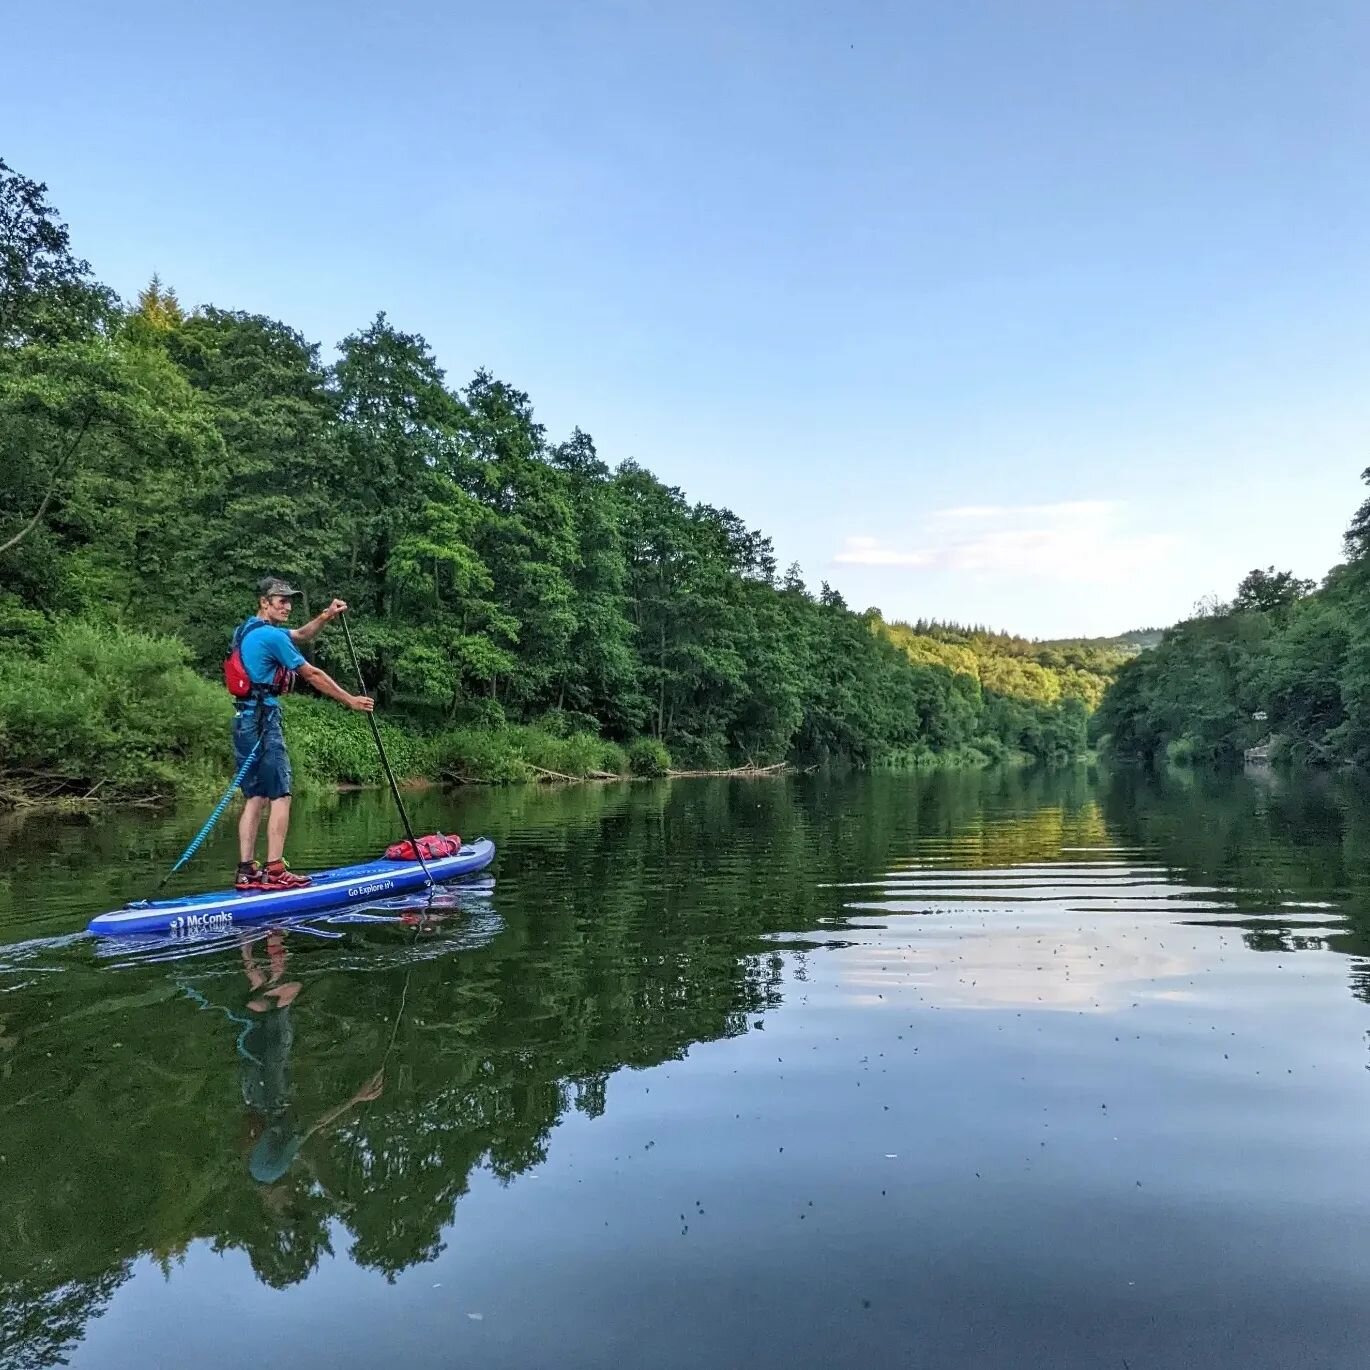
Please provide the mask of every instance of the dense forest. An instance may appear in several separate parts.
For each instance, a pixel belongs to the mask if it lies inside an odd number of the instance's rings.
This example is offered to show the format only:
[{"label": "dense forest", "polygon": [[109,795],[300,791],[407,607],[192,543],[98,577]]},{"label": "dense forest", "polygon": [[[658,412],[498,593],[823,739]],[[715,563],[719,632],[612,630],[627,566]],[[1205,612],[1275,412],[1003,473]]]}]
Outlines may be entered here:
[{"label": "dense forest", "polygon": [[[406,771],[462,779],[522,779],[535,766],[576,775],[798,759],[861,765],[1071,758],[1086,747],[1087,719],[1128,645],[1039,644],[955,626],[886,624],[876,610],[853,611],[827,583],[811,593],[796,566],[779,571],[770,540],[725,508],[692,501],[632,459],[609,465],[583,430],[555,442],[535,419],[529,395],[482,370],[463,386],[450,385],[425,340],[380,316],[339,343],[333,360],[286,322],[211,305],[188,309],[156,278],[131,305],[97,282],[41,185],[0,163],[0,798],[57,794],[150,795],[222,772],[227,756],[227,698],[213,682],[231,628],[251,611],[257,578],[274,572],[308,588],[314,610],[335,593],[348,599],[363,666]],[[290,730],[306,778],[373,780],[374,764],[361,726],[312,700],[292,700]],[[352,676],[335,632],[315,643],[317,662],[343,681]]]},{"label": "dense forest", "polygon": [[1202,602],[1193,617],[1167,630],[1158,646],[1131,659],[1118,674],[1094,720],[1107,750],[1117,756],[1145,761],[1228,762],[1241,759],[1246,750],[1260,747],[1269,759],[1325,765],[1360,765],[1370,761],[1370,503],[1367,499],[1354,515],[1345,539],[1346,561],[1329,572],[1321,586],[1271,567],[1251,571],[1240,583],[1231,602]]}]

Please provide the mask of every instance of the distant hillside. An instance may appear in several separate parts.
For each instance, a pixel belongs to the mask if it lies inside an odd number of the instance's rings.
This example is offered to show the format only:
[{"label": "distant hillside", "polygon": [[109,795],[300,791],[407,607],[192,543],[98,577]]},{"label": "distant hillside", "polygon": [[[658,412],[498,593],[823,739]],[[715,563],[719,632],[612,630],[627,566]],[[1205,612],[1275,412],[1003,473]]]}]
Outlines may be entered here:
[{"label": "distant hillside", "polygon": [[980,626],[921,619],[913,623],[886,623],[875,610],[866,611],[873,627],[897,646],[914,662],[938,666],[958,675],[973,677],[984,695],[1048,705],[1072,698],[1080,700],[1090,712],[1097,708],[1107,688],[1126,663],[1159,643],[1164,630],[1156,628],[1135,629],[1112,637],[1034,640]]},{"label": "distant hillside", "polygon": [[1036,641],[982,627],[922,620],[913,623],[885,622],[873,611],[867,611],[874,627],[915,662],[942,667],[954,674],[974,678],[983,694],[1049,705],[1074,697],[1090,711],[1096,708],[1116,672],[1140,650],[1135,644],[1120,645],[1119,639],[1048,642]]},{"label": "distant hillside", "polygon": [[1105,651],[1120,651],[1130,656],[1137,652],[1151,649],[1158,646],[1166,629],[1149,627],[1131,630],[1111,637],[1089,637],[1045,640],[1038,645],[1045,647],[1076,647],[1095,648]]}]

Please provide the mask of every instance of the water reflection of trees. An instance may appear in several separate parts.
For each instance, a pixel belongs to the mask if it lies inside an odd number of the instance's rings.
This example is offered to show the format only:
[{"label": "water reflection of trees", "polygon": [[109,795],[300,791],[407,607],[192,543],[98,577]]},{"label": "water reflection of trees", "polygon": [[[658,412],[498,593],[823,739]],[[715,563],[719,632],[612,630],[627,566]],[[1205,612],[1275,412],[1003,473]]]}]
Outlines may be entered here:
[{"label": "water reflection of trees", "polygon": [[[1104,812],[1110,828],[1125,841],[1143,842],[1185,883],[1217,887],[1234,909],[1220,919],[1192,919],[1240,929],[1245,946],[1256,951],[1332,950],[1352,958],[1370,958],[1370,788],[1354,777],[1163,773],[1127,770],[1114,774],[1102,791]],[[1354,961],[1349,969],[1352,993],[1370,1002],[1370,971]],[[1297,905],[1334,905],[1322,911]]]},{"label": "water reflection of trees", "polygon": [[[492,899],[503,929],[490,944],[449,956],[411,957],[412,928],[359,930],[339,945],[292,934],[268,985],[299,984],[288,1006],[289,1116],[267,1116],[243,1081],[242,1037],[250,999],[263,996],[234,948],[195,962],[111,971],[84,960],[34,980],[4,1003],[0,1136],[5,1157],[4,1232],[0,1248],[0,1362],[28,1367],[53,1364],[144,1256],[171,1268],[195,1241],[247,1256],[259,1280],[280,1289],[306,1279],[342,1234],[350,1260],[392,1278],[460,1237],[459,1202],[479,1168],[510,1179],[544,1160],[556,1124],[571,1111],[601,1115],[613,1073],[682,1057],[693,1044],[743,1033],[755,1013],[778,1001],[783,963],[765,935],[806,930],[841,914],[845,895],[830,885],[883,873],[919,839],[976,834],[983,860],[1023,859],[1052,838],[1045,828],[1007,823],[983,838],[984,806],[1023,815],[1092,809],[1081,776],[961,775],[892,781],[691,784],[512,793],[487,799],[494,836],[512,834]],[[358,846],[386,819],[357,808]],[[261,1163],[264,1131],[279,1129],[274,1163]]]},{"label": "water reflection of trees", "polygon": [[36,1370],[62,1363],[72,1344],[80,1338],[90,1317],[99,1315],[128,1272],[126,1266],[119,1264],[94,1277],[71,1280],[54,1285],[32,1271],[24,1278],[0,1279],[0,1357],[7,1370]]}]

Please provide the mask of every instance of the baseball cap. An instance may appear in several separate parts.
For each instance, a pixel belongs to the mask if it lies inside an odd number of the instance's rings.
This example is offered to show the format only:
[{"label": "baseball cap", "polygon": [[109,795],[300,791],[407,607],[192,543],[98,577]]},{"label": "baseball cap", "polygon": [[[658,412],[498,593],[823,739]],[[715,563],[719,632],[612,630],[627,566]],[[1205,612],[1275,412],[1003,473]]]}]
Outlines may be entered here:
[{"label": "baseball cap", "polygon": [[301,596],[303,592],[293,587],[285,580],[272,576],[266,576],[258,582],[258,598],[264,598],[275,596],[283,596],[290,597]]}]

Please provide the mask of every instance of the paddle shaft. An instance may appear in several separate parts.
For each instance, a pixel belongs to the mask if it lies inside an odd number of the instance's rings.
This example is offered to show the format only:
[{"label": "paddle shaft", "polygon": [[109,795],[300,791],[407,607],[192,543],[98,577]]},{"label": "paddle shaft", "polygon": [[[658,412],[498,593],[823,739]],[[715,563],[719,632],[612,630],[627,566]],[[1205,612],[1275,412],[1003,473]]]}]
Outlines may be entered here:
[{"label": "paddle shaft", "polygon": [[[407,837],[428,880],[430,891],[435,884],[425,861],[403,802],[398,784],[386,754],[374,712],[367,712],[366,716]],[[362,695],[368,692],[345,613],[339,615]]]}]

